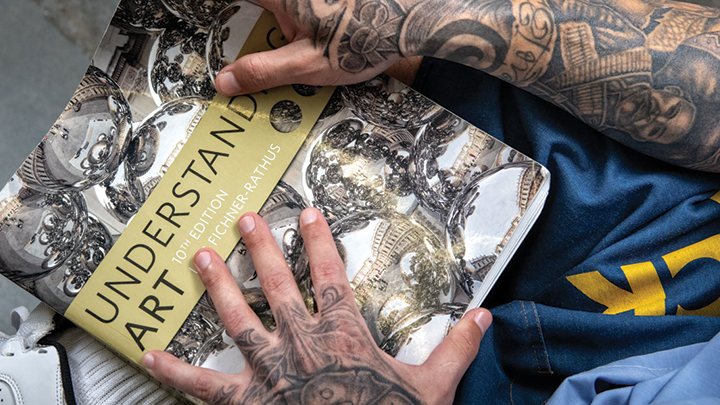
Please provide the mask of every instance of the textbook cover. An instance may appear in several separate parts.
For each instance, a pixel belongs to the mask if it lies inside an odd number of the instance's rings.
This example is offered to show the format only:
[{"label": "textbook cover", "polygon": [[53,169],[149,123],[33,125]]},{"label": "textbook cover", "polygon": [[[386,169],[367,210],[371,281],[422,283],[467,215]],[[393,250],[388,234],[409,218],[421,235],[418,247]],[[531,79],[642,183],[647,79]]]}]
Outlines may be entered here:
[{"label": "textbook cover", "polygon": [[379,348],[405,362],[420,364],[468,308],[479,306],[538,216],[551,183],[547,169],[385,74],[360,84],[335,88],[294,85],[231,98],[215,95],[214,76],[239,55],[282,47],[286,42],[273,16],[252,2],[219,0],[199,2],[122,0],[86,74],[61,116],[0,192],[0,273],[137,364],[146,350],[164,350],[189,363],[231,373],[242,371],[244,360],[226,332],[192,264],[195,251],[208,245],[223,255],[246,299],[270,331],[275,325],[235,223],[245,211],[259,212],[268,222],[312,312],[315,305],[298,219],[300,212],[311,205],[321,210],[329,221],[359,307]]}]

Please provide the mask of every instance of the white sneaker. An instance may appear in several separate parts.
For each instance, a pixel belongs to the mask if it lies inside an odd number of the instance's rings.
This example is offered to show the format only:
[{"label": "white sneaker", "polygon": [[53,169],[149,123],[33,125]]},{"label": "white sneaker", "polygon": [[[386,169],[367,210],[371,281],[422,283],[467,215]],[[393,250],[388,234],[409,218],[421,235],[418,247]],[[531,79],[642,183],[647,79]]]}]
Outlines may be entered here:
[{"label": "white sneaker", "polygon": [[[63,350],[52,346],[38,345],[39,340],[50,332],[54,328],[53,320],[54,312],[44,304],[40,304],[31,314],[25,307],[16,308],[12,314],[13,325],[17,330],[17,334],[10,336],[0,333],[0,405],[75,405],[71,381],[69,377],[67,363]],[[67,371],[64,377],[63,369]]]}]

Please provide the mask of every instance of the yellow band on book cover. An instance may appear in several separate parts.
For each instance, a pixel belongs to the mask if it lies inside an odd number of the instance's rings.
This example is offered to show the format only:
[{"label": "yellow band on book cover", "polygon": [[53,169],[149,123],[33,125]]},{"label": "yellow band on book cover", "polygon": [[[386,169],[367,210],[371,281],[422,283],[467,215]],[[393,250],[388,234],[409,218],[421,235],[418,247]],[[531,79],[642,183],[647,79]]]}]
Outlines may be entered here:
[{"label": "yellow band on book cover", "polygon": [[[137,363],[147,350],[162,350],[166,348],[205,291],[193,264],[194,253],[200,248],[211,247],[225,258],[241,238],[235,223],[244,212],[256,212],[261,208],[310,132],[335,89],[328,87],[311,96],[300,96],[290,85],[250,95],[230,98],[218,95],[213,100],[195,130],[153,192],[67,310],[65,316]],[[280,29],[271,14],[264,10],[239,55],[271,49],[278,45]]]}]

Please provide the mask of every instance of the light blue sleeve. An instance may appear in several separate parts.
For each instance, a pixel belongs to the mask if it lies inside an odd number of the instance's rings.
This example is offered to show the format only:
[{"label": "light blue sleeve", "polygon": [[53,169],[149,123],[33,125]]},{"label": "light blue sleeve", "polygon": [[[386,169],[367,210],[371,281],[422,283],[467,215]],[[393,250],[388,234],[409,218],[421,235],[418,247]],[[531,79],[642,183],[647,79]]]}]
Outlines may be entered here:
[{"label": "light blue sleeve", "polygon": [[692,405],[720,404],[720,333],[710,341],[625,359],[567,378],[559,387],[547,403],[549,405],[581,404],[596,405],[643,405],[648,404],[677,405],[694,404]]}]

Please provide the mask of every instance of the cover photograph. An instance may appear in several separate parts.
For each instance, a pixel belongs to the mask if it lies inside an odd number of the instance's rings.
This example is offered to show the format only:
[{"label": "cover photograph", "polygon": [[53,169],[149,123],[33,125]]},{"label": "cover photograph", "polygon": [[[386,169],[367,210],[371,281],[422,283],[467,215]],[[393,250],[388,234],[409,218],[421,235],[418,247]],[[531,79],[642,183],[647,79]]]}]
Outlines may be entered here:
[{"label": "cover photograph", "polygon": [[271,13],[248,1],[122,0],[82,81],[55,124],[0,191],[0,273],[135,363],[149,350],[164,350],[189,363],[231,373],[242,371],[245,362],[225,330],[193,267],[192,256],[200,247],[212,247],[223,257],[246,299],[270,331],[276,326],[236,226],[242,213],[256,211],[266,219],[303,293],[309,312],[316,306],[298,223],[300,212],[311,205],[325,213],[361,312],[378,346],[403,362],[421,364],[466,310],[480,305],[540,213],[551,182],[547,169],[389,76],[382,75],[359,84],[334,88],[296,85],[230,98],[215,94],[214,75],[240,55],[277,48],[287,43]]}]

